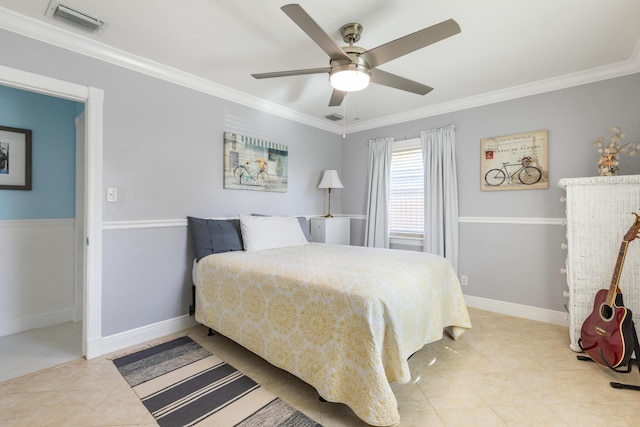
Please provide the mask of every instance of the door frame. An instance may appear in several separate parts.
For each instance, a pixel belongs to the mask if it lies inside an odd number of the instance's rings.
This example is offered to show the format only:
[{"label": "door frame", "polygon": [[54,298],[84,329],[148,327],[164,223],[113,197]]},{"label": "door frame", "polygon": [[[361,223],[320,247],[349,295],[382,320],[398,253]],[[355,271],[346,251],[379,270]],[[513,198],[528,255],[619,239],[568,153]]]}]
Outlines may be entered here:
[{"label": "door frame", "polygon": [[92,87],[80,85],[0,65],[0,85],[84,103],[85,107],[85,128],[84,135],[85,145],[83,167],[76,166],[76,170],[83,169],[84,181],[83,202],[84,210],[83,267],[83,280],[84,284],[83,301],[83,355],[88,359],[102,355],[102,333],[101,329],[102,307],[102,191],[103,106],[104,90]]}]

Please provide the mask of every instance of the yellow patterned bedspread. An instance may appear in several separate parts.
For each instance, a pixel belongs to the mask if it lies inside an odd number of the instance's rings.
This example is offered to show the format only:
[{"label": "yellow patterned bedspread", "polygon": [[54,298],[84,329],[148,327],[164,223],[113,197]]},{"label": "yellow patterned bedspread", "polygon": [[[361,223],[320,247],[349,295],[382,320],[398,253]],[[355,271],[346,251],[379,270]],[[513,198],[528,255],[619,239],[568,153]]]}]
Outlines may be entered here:
[{"label": "yellow patterned bedspread", "polygon": [[230,338],[274,365],[288,371],[314,387],[325,400],[346,403],[361,419],[371,425],[382,426],[397,424],[399,420],[397,403],[389,382],[407,383],[411,378],[407,358],[428,343],[441,339],[444,328],[455,338],[472,326],[455,271],[443,257],[420,252],[310,243],[304,246],[253,252],[231,252],[207,256],[197,263],[196,320]]}]

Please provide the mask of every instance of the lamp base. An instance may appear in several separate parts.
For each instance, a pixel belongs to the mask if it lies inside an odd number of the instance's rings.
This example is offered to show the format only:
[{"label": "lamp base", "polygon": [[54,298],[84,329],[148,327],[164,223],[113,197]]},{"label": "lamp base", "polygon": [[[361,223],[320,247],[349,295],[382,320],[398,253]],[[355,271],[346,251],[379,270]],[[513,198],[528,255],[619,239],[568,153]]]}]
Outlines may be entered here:
[{"label": "lamp base", "polygon": [[327,218],[333,218],[333,215],[329,214],[328,214],[323,217]]}]

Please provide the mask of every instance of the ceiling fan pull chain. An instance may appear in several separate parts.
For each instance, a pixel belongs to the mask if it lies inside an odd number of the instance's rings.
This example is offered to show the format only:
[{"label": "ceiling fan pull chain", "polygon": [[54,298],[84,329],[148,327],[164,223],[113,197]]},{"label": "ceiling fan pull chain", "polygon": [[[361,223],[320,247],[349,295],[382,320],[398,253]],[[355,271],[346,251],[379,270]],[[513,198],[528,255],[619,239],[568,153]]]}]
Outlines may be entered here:
[{"label": "ceiling fan pull chain", "polygon": [[353,121],[354,123],[360,120],[359,115],[359,99],[357,95],[357,93],[354,99],[354,103],[355,107],[354,108],[354,116]]},{"label": "ceiling fan pull chain", "polygon": [[342,138],[345,139],[346,137],[346,97],[347,99],[346,95],[345,98],[342,104],[343,108],[343,131]]}]

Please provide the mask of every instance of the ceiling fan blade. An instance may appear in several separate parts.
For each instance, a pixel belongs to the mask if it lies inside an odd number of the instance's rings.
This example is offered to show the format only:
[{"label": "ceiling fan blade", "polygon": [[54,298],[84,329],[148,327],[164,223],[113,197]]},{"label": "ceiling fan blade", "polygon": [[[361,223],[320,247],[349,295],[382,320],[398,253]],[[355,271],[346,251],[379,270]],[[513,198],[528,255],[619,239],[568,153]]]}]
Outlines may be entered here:
[{"label": "ceiling fan blade", "polygon": [[253,78],[259,79],[293,76],[324,73],[328,73],[331,71],[331,67],[325,67],[321,68],[303,69],[297,70],[293,70],[277,72],[273,72],[252,74]]},{"label": "ceiling fan blade", "polygon": [[346,95],[346,92],[334,89],[331,96],[329,104],[330,107],[335,106],[340,106],[343,101]]},{"label": "ceiling fan blade", "polygon": [[332,40],[326,33],[304,10],[299,4],[289,4],[282,7],[281,8],[285,14],[286,14],[333,60],[344,60],[351,61],[348,55],[343,51],[341,47]]},{"label": "ceiling fan blade", "polygon": [[377,69],[373,69],[371,72],[371,81],[374,83],[410,92],[421,95],[425,95],[434,89],[428,86],[402,77]]},{"label": "ceiling fan blade", "polygon": [[392,41],[367,51],[359,55],[371,68],[376,67],[397,58],[459,33],[461,32],[460,26],[453,19],[449,19],[440,23]]}]

